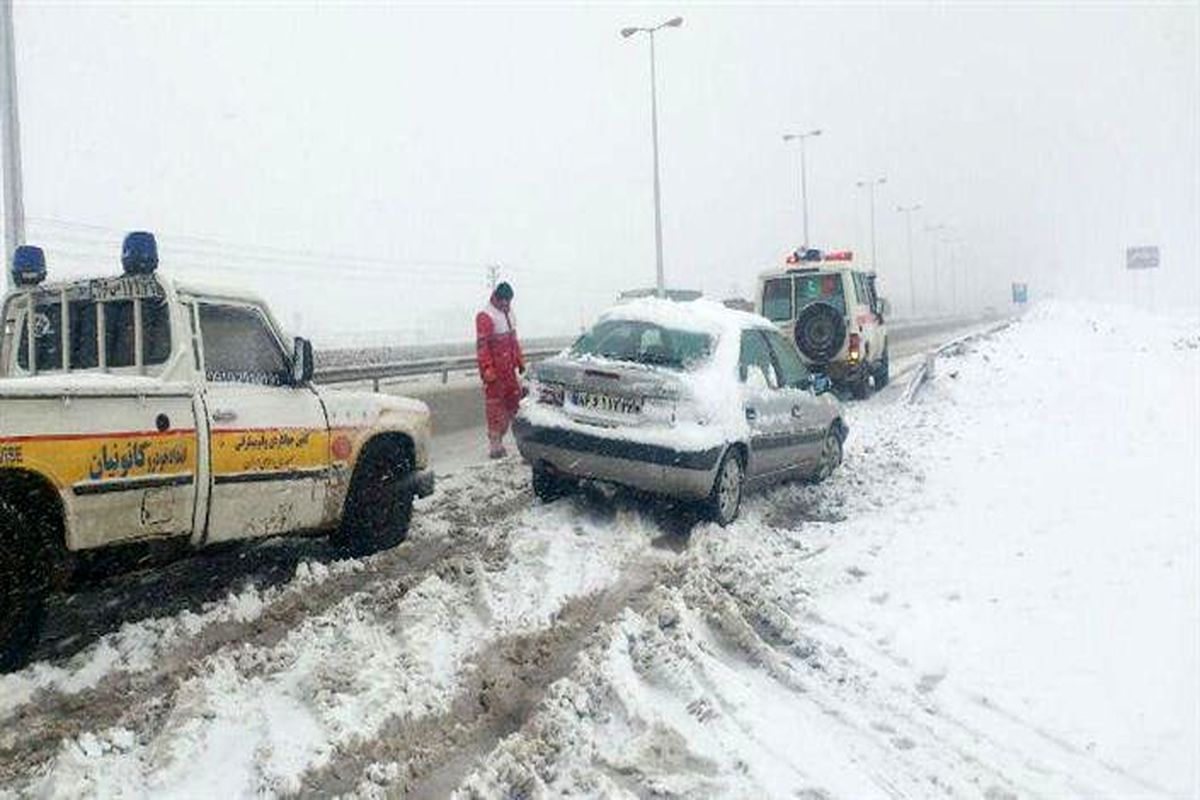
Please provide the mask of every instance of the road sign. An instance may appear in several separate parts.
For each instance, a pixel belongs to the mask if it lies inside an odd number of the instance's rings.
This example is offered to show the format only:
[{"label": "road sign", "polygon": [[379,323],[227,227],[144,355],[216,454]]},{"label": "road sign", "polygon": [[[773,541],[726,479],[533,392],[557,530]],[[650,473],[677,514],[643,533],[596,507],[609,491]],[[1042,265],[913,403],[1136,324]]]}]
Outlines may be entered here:
[{"label": "road sign", "polygon": [[1014,282],[1012,285],[1012,302],[1016,304],[1025,304],[1028,300],[1028,285],[1025,283],[1018,283]]},{"label": "road sign", "polygon": [[1127,269],[1133,270],[1152,269],[1158,268],[1160,264],[1159,248],[1155,246],[1128,247],[1126,252],[1127,260]]}]

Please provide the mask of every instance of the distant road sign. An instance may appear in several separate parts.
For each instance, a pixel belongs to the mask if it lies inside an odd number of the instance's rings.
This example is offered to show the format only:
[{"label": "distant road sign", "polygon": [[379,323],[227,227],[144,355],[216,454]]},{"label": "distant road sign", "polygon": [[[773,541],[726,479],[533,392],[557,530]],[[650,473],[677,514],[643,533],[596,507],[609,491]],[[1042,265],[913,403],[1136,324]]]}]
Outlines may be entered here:
[{"label": "distant road sign", "polygon": [[1028,285],[1025,283],[1014,283],[1012,285],[1012,302],[1016,304],[1025,304],[1028,300]]},{"label": "distant road sign", "polygon": [[1144,269],[1154,269],[1159,267],[1160,261],[1159,248],[1156,246],[1139,246],[1127,248],[1127,269],[1133,270]]}]

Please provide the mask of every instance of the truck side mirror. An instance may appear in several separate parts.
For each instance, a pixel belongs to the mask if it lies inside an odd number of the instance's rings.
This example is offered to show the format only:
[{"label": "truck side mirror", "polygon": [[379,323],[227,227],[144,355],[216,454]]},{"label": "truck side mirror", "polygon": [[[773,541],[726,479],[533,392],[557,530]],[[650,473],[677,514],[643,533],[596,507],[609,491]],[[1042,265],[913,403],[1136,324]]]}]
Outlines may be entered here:
[{"label": "truck side mirror", "polygon": [[295,337],[292,363],[292,380],[294,385],[303,385],[310,382],[314,373],[314,361],[313,348],[310,341],[302,337]]}]

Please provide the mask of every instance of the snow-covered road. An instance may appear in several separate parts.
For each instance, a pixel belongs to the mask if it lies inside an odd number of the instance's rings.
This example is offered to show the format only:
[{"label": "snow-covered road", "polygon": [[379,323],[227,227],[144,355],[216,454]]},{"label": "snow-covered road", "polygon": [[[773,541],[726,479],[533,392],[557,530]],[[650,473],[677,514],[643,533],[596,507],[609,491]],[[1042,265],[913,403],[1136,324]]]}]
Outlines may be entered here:
[{"label": "snow-covered road", "polygon": [[[525,469],[515,460],[458,468],[420,508],[408,543],[368,559],[338,562],[317,544],[266,543],[238,557],[270,566],[268,578],[204,605],[128,623],[77,651],[0,678],[0,795],[239,796],[292,793],[481,797],[598,796],[773,797],[1195,797],[1200,651],[1200,326],[1111,309],[1058,306],[1037,308],[1015,326],[945,357],[914,404],[888,402],[897,392],[851,407],[846,467],[822,487],[788,486],[751,500],[738,524],[724,530],[689,519],[669,506],[644,507],[629,498],[576,497],[545,506],[531,500]],[[182,580],[211,562],[193,558],[170,573]],[[170,595],[170,583],[154,585],[151,596]]]}]

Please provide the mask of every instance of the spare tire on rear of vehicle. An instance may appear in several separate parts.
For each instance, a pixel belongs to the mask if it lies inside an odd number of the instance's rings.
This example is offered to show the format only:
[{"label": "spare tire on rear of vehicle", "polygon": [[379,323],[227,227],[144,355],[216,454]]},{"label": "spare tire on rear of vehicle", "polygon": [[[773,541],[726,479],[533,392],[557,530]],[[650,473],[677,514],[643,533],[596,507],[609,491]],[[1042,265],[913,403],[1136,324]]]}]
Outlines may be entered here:
[{"label": "spare tire on rear of vehicle", "polygon": [[842,313],[829,303],[817,302],[809,305],[801,311],[795,324],[795,339],[798,349],[813,362],[826,363],[835,357],[840,351],[845,343],[846,327]]}]

